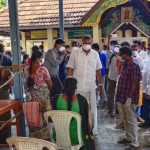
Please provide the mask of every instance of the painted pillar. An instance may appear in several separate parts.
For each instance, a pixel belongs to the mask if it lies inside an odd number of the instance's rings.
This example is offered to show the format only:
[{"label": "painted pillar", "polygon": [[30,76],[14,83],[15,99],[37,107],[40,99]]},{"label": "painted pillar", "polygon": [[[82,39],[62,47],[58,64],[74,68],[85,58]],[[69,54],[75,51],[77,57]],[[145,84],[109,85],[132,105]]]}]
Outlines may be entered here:
[{"label": "painted pillar", "polygon": [[20,32],[21,36],[21,43],[23,50],[23,51],[27,51],[26,48],[26,43],[25,32]]},{"label": "painted pillar", "polygon": [[54,44],[53,46],[53,29],[51,28],[52,29],[47,29],[47,35],[48,45],[48,49],[49,49],[53,48]]},{"label": "painted pillar", "polygon": [[95,26],[93,26],[93,43],[99,43],[99,29],[98,24]]},{"label": "painted pillar", "polygon": [[68,32],[68,30],[65,30],[64,35],[64,40],[67,45],[69,45]]}]

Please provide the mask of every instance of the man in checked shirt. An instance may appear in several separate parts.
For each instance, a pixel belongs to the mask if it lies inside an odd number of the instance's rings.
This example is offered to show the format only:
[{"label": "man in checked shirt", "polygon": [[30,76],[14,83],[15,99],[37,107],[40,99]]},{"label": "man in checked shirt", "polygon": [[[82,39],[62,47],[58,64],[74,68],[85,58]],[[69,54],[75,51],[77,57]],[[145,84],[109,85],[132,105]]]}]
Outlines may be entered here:
[{"label": "man in checked shirt", "polygon": [[130,144],[130,147],[125,150],[139,150],[138,133],[138,128],[137,121],[136,110],[138,102],[139,96],[139,90],[140,82],[142,79],[141,72],[140,68],[138,64],[132,57],[132,53],[131,49],[127,46],[124,46],[120,48],[120,55],[123,60],[124,60],[124,64],[119,78],[118,83],[116,95],[116,100],[118,105],[118,109],[122,120],[123,120],[125,129],[125,137],[119,141],[117,142],[120,144]]}]

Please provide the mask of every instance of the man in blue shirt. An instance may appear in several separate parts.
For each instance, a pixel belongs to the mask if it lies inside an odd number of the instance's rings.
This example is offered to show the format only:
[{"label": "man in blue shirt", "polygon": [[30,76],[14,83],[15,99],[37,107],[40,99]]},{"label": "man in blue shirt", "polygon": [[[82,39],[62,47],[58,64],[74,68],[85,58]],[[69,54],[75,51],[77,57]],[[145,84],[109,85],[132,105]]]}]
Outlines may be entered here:
[{"label": "man in blue shirt", "polygon": [[101,99],[102,97],[101,101],[106,102],[107,97],[106,96],[105,83],[106,75],[107,61],[107,57],[105,53],[101,51],[100,52],[99,44],[97,43],[95,43],[92,45],[92,49],[97,51],[99,54],[99,55],[101,61],[102,67],[101,71],[102,79],[103,88],[102,86],[102,94]]},{"label": "man in blue shirt", "polygon": [[0,66],[11,66],[12,65],[12,61],[10,57],[4,54],[4,50],[5,48],[3,44],[0,44]]}]

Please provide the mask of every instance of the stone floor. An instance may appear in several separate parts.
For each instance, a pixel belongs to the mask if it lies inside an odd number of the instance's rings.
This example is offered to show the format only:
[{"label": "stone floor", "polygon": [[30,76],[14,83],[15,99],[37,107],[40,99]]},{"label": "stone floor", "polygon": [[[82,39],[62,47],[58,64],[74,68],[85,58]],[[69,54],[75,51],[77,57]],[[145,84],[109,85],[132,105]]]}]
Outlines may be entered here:
[{"label": "stone floor", "polygon": [[[96,140],[97,146],[97,150],[124,150],[128,145],[125,146],[117,144],[117,140],[124,135],[124,131],[122,130],[116,130],[115,127],[116,123],[118,123],[119,117],[111,118],[107,115],[107,111],[104,109],[98,109],[98,132],[99,132],[98,136]],[[147,133],[150,140],[150,131],[147,129],[139,129],[139,140],[142,147],[141,150],[150,150],[150,143],[148,144],[145,140]]]},{"label": "stone floor", "polygon": [[[116,123],[117,123],[119,118],[118,117],[112,118],[108,117],[107,114],[106,110],[104,109],[99,108],[98,111],[98,131],[99,133],[96,139],[96,144],[97,150],[125,150],[123,149],[127,147],[127,145],[125,146],[117,144],[117,142],[118,138],[124,134],[124,131],[120,130],[117,130],[114,128]],[[141,150],[150,150],[150,143],[148,144],[145,140],[145,138],[148,133],[149,139],[150,142],[150,133],[149,129],[139,129],[139,135],[140,143],[142,147]],[[10,150],[7,148],[1,148],[0,150]]]}]

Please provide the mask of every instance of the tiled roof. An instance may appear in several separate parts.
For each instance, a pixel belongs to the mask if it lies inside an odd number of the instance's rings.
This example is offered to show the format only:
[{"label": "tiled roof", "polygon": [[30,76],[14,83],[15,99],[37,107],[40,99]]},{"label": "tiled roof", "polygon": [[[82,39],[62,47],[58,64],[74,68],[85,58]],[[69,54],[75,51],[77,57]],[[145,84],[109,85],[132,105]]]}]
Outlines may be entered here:
[{"label": "tiled roof", "polygon": [[[19,21],[20,29],[36,29],[52,27],[54,28],[59,26],[59,14],[58,16],[59,11],[58,0],[21,0],[23,1],[19,2],[18,7]],[[63,0],[64,2],[64,21],[65,27],[70,27],[79,26],[80,23],[82,18],[95,4],[99,0]],[[9,20],[8,13],[8,9],[6,8],[0,12],[0,30],[4,29],[9,27]]]}]

